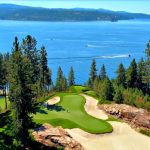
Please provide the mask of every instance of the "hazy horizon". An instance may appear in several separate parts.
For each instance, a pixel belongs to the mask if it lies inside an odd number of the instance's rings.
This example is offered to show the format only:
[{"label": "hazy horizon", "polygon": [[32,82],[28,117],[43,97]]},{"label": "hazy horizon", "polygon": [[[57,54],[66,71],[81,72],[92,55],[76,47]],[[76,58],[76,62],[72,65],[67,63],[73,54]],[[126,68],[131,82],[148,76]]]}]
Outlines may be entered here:
[{"label": "hazy horizon", "polygon": [[102,9],[106,9],[116,11],[124,11],[136,13],[143,13],[150,14],[150,8],[149,10],[150,2],[149,0],[142,0],[144,1],[136,0],[99,0],[91,0],[93,1],[87,0],[6,0],[0,0],[0,4],[12,4],[28,6],[36,7],[51,8],[85,8]]}]

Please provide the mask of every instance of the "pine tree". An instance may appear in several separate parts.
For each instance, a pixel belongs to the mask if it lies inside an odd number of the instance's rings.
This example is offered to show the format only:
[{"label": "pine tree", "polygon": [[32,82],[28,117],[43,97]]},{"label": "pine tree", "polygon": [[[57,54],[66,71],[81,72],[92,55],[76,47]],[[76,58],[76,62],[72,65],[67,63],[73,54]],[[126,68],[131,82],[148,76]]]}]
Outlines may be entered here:
[{"label": "pine tree", "polygon": [[68,87],[67,82],[67,80],[64,75],[61,82],[61,89],[62,91],[66,91],[67,87]]},{"label": "pine tree", "polygon": [[150,88],[150,40],[147,45],[147,47],[145,51],[146,55],[146,66],[145,70],[146,74],[144,78],[145,82],[147,85],[147,91],[149,94]]},{"label": "pine tree", "polygon": [[117,89],[116,87],[114,98],[113,98],[115,102],[119,104],[123,103],[124,100],[122,92],[119,86]]},{"label": "pine tree", "polygon": [[104,100],[113,100],[113,87],[111,82],[107,76],[104,80],[100,80],[102,81],[98,84],[100,84],[99,87],[100,85],[99,90],[100,88],[99,94],[101,99]]},{"label": "pine tree", "polygon": [[144,77],[146,74],[145,69],[146,71],[145,66],[146,68],[145,63],[143,59],[141,59],[138,64],[137,69],[137,81],[138,85],[137,83],[138,89],[141,89],[144,93],[146,90],[145,91],[146,88],[146,84],[144,82]]},{"label": "pine tree", "polygon": [[99,77],[102,81],[103,80],[107,77],[106,75],[106,71],[104,63],[101,68]]},{"label": "pine tree", "polygon": [[95,91],[98,96],[99,94],[99,90],[100,80],[98,76],[97,76],[94,82],[93,89]]},{"label": "pine tree", "polygon": [[56,86],[56,90],[58,91],[62,91],[62,87],[63,73],[61,67],[59,67],[57,73]]},{"label": "pine tree", "polygon": [[89,82],[89,86],[92,87],[93,87],[94,81],[97,75],[96,65],[96,61],[94,60],[93,59],[91,66],[90,75]]},{"label": "pine tree", "polygon": [[41,77],[42,87],[40,88],[45,89],[47,89],[47,85],[50,84],[51,80],[50,82],[51,78],[50,80],[51,74],[51,73],[48,67],[47,53],[45,47],[43,46],[41,47],[40,56],[40,68],[41,72],[40,79]]},{"label": "pine tree", "polygon": [[22,42],[21,49],[22,49],[24,53],[30,61],[31,64],[30,65],[32,73],[32,81],[33,83],[37,83],[38,80],[39,82],[40,75],[40,71],[39,56],[39,52],[36,47],[37,43],[36,39],[33,37],[29,35],[27,35],[26,38],[24,38]]},{"label": "pine tree", "polygon": [[50,85],[51,87],[53,83],[52,78],[52,73],[51,69],[48,68],[48,71],[46,73],[45,79],[46,81],[46,85],[49,92],[50,89]]},{"label": "pine tree", "polygon": [[137,65],[135,59],[133,59],[127,71],[126,77],[127,79],[127,87],[132,88],[136,88],[138,86],[137,77]]},{"label": "pine tree", "polygon": [[14,42],[13,44],[13,48],[11,57],[9,65],[9,81],[10,87],[9,98],[12,104],[14,124],[15,130],[15,134],[17,139],[21,142],[23,148],[24,150],[26,146],[28,141],[29,134],[28,130],[31,120],[30,114],[34,112],[34,102],[35,100],[33,96],[35,91],[33,91],[32,82],[32,75],[30,69],[30,61],[27,56],[25,56],[19,45],[18,38],[16,37]]},{"label": "pine tree", "polygon": [[125,87],[126,83],[125,70],[125,69],[122,63],[119,65],[119,67],[117,71],[117,76],[116,81],[117,85],[119,85],[120,87],[120,85],[124,87]]},{"label": "pine tree", "polygon": [[69,84],[69,86],[71,86],[75,85],[75,80],[73,67],[71,67],[70,70],[68,78]]}]

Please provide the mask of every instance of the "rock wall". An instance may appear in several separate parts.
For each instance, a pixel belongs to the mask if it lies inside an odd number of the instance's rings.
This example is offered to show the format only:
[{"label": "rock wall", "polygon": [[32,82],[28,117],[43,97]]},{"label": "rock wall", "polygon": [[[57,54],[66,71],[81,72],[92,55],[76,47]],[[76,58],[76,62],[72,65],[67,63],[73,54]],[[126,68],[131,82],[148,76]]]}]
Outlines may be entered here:
[{"label": "rock wall", "polygon": [[137,128],[144,128],[150,130],[150,113],[147,111],[143,109],[141,109],[131,106],[124,104],[102,104],[104,105],[99,105],[99,108],[103,110],[107,113],[111,115],[113,115],[126,121],[134,127]]},{"label": "rock wall", "polygon": [[35,129],[33,133],[31,134],[34,136],[35,140],[47,146],[54,145],[57,147],[57,146],[61,146],[64,147],[65,150],[84,150],[80,143],[79,143],[72,138],[62,127],[57,127],[55,128],[48,124],[44,124],[39,128]]}]

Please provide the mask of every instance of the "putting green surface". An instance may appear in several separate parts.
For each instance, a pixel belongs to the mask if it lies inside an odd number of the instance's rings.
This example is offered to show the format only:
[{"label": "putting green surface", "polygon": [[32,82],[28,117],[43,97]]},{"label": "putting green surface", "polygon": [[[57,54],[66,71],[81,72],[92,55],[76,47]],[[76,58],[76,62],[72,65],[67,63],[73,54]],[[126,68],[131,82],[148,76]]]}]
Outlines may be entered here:
[{"label": "putting green surface", "polygon": [[81,96],[76,94],[63,94],[65,93],[57,95],[60,96],[61,100],[57,105],[51,106],[49,108],[45,108],[44,106],[41,107],[36,115],[33,116],[35,121],[42,124],[45,123],[49,123],[53,125],[54,126],[61,126],[64,128],[79,128],[91,133],[105,133],[110,132],[112,131],[112,127],[110,124],[103,120],[97,119],[89,115],[85,112],[84,105],[86,101],[85,101],[84,97]]}]

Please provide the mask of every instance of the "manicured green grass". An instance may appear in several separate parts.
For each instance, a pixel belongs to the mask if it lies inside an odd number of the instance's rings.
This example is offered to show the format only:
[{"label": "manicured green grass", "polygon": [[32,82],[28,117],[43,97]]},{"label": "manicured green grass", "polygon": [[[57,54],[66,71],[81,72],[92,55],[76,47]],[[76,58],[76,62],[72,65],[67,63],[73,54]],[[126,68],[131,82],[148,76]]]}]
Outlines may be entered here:
[{"label": "manicured green grass", "polygon": [[98,97],[94,91],[90,90],[88,91],[87,91],[84,93],[97,99],[98,99]]},{"label": "manicured green grass", "polygon": [[71,86],[69,90],[70,92],[77,93],[79,94],[90,90],[90,88],[83,86],[77,85],[75,86]]},{"label": "manicured green grass", "polygon": [[33,116],[36,123],[40,123],[41,124],[45,123],[49,123],[55,126],[61,126],[64,128],[80,128],[88,132],[93,133],[105,133],[110,132],[112,131],[112,127],[110,124],[103,120],[97,119],[91,116],[86,113],[84,107],[85,101],[84,97],[80,96],[81,95],[73,94],[62,93],[57,95],[61,97],[61,100],[57,105],[53,106],[50,107],[49,110],[47,108],[41,107],[41,108],[37,114]]}]

